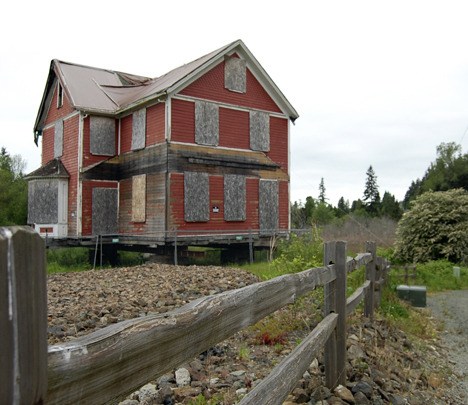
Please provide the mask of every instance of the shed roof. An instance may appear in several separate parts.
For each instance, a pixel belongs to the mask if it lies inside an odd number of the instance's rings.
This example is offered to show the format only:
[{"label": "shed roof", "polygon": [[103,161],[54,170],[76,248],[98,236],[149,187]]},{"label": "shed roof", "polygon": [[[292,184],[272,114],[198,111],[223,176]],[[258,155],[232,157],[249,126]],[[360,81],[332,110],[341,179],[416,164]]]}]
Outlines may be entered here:
[{"label": "shed roof", "polygon": [[62,83],[72,105],[76,109],[90,113],[106,115],[118,115],[128,110],[139,108],[142,104],[164,98],[181,90],[219,63],[223,61],[225,56],[235,53],[245,59],[250,70],[285,114],[293,121],[299,116],[296,111],[259,63],[241,40],[238,40],[179,67],[159,77],[151,78],[110,70],[80,65],[62,61],[56,59],[52,60],[48,79],[34,129],[35,133],[42,128],[52,96],[54,85],[57,79]]},{"label": "shed roof", "polygon": [[24,177],[28,180],[51,178],[63,178],[65,179],[70,177],[69,173],[63,164],[60,159],[56,158],[51,160],[43,166],[28,174],[28,175]]}]

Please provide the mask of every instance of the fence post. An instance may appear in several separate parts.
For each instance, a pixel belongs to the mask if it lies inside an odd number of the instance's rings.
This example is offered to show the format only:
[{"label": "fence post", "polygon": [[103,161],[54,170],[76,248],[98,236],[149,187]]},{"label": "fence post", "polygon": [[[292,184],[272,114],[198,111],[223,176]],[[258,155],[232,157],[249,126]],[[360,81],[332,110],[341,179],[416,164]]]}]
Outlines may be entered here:
[{"label": "fence post", "polygon": [[346,383],[346,300],[347,280],[346,263],[347,257],[346,246],[346,242],[342,241],[337,241],[336,244],[335,256],[336,280],[336,310],[338,314],[336,333],[337,337],[336,342],[337,383],[343,385]]},{"label": "fence post", "polygon": [[47,390],[47,298],[45,264],[45,247],[44,240],[32,230],[25,227],[12,227],[10,228],[0,228],[0,379],[0,397],[2,403],[15,404],[40,404],[45,403]]},{"label": "fence post", "polygon": [[[335,388],[337,380],[336,365],[336,327],[328,339],[325,345],[324,355],[325,371],[326,386],[331,389]],[[324,285],[324,315],[325,317],[331,313],[336,311],[336,280]],[[335,262],[335,252],[336,242],[326,242],[324,245],[324,265],[327,266]]]},{"label": "fence post", "polygon": [[366,252],[372,254],[372,260],[366,264],[366,279],[370,281],[369,288],[365,296],[364,315],[372,320],[374,319],[374,311],[375,303],[374,305],[375,297],[374,299],[375,283],[375,277],[376,255],[376,243],[368,241],[366,243]]}]

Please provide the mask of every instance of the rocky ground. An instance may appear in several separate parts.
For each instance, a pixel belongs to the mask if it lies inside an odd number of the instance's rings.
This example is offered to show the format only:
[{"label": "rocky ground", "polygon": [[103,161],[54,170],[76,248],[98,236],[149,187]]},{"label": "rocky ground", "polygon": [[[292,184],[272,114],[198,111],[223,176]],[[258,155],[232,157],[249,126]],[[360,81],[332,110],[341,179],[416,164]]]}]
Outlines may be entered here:
[{"label": "rocky ground", "polygon": [[[410,339],[383,320],[377,320],[372,324],[358,314],[349,319],[347,385],[332,393],[323,386],[323,365],[321,356],[315,360],[288,398],[286,403],[333,404],[465,404],[463,387],[459,385],[461,371],[453,371],[453,364],[449,362],[448,348],[444,340],[434,340],[424,344]],[[257,281],[256,277],[241,270],[217,267],[179,266],[150,264],[136,267],[50,275],[48,280],[49,302],[49,345],[69,340],[119,321],[149,314],[166,312],[202,296],[242,287]],[[198,356],[171,373],[155,379],[148,375],[149,383],[123,401],[124,405],[151,404],[234,404],[263,378],[314,328],[320,317],[321,300],[320,293],[309,295],[295,304],[280,311],[256,327],[250,327]],[[430,312],[422,310],[421,316],[428,316]]]}]

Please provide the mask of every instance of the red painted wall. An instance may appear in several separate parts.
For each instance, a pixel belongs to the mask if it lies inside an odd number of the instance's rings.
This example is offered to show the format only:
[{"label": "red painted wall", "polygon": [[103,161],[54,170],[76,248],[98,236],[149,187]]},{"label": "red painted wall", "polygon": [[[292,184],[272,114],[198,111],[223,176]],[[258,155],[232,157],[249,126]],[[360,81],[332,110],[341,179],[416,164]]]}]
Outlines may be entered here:
[{"label": "red painted wall", "polygon": [[153,106],[147,108],[146,113],[146,146],[148,146],[164,142],[165,140],[165,103],[160,103]]},{"label": "red painted wall", "polygon": [[250,149],[250,137],[249,116],[249,112],[225,108],[221,107],[219,110],[219,146],[226,147],[244,149]]},{"label": "red painted wall", "polygon": [[131,151],[132,133],[132,127],[133,117],[131,113],[130,115],[125,117],[120,120],[120,153],[122,154]]},{"label": "red painted wall", "polygon": [[92,235],[92,193],[93,188],[97,187],[108,188],[118,188],[118,182],[100,181],[83,181],[82,184],[82,236],[88,236]]},{"label": "red painted wall", "polygon": [[[83,128],[83,166],[84,168],[91,165],[107,160],[111,157],[109,156],[94,155],[90,153],[90,118],[89,116],[84,119]],[[116,122],[115,144],[117,150],[118,144],[118,122]]]},{"label": "red painted wall", "polygon": [[[44,165],[54,158],[54,141],[55,127],[51,127],[44,130],[42,134],[42,148],[41,165]],[[64,146],[65,149],[65,143]]]},{"label": "red painted wall", "polygon": [[[180,230],[214,230],[231,230],[235,231],[240,230],[259,229],[258,216],[258,206],[259,182],[257,178],[246,178],[246,221],[233,222],[224,220],[224,181],[223,176],[209,176],[210,212],[210,222],[185,222],[184,217],[184,175],[181,173],[171,173],[170,178],[170,194],[168,203],[170,208],[168,229],[172,229],[173,226]],[[212,213],[212,207],[216,205],[220,209],[218,213]]]},{"label": "red painted wall", "polygon": [[63,91],[63,104],[61,108],[57,108],[57,85],[54,90],[54,93],[46,119],[45,125],[47,125],[74,112],[75,111],[69,101],[65,91]]},{"label": "red painted wall", "polygon": [[180,94],[241,106],[282,113],[280,109],[249,70],[247,67],[247,80],[246,93],[238,93],[225,89],[224,84],[224,61],[223,61],[183,90]]},{"label": "red painted wall", "polygon": [[270,150],[267,154],[268,157],[281,166],[282,170],[288,173],[288,120],[286,119],[275,117],[270,117]]},{"label": "red painted wall", "polygon": [[195,104],[192,102],[173,98],[171,108],[171,141],[190,143],[195,143]]}]

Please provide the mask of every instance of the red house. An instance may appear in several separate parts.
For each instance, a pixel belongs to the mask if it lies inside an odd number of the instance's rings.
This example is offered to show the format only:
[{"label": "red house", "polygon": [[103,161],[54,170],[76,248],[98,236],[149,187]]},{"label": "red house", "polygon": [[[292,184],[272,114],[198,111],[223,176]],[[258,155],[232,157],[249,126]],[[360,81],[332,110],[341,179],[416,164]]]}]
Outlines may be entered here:
[{"label": "red house", "polygon": [[42,141],[42,166],[28,175],[29,187],[28,222],[41,234],[68,244],[93,244],[98,235],[107,243],[113,243],[121,249],[131,246],[162,247],[173,246],[175,241],[179,244],[217,244],[226,246],[254,241],[256,245],[264,245],[272,234],[288,233],[289,225],[289,121],[293,122],[299,115],[241,40],[239,40],[156,78],[151,78],[53,60],[34,128],[35,142]]}]

